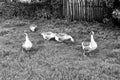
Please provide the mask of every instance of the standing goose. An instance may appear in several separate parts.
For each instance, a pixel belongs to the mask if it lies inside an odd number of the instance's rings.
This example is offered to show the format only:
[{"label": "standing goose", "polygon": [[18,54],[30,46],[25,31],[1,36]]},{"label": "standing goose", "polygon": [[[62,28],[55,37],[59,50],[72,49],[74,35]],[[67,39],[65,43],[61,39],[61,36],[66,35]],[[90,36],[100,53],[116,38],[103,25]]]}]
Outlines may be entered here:
[{"label": "standing goose", "polygon": [[27,33],[23,33],[25,34],[25,41],[22,46],[22,48],[26,51],[32,50],[31,49],[33,45],[29,38]]},{"label": "standing goose", "polygon": [[85,55],[85,52],[89,52],[95,50],[97,47],[97,43],[95,41],[93,35],[94,37],[94,33],[95,32],[91,31],[91,41],[89,42],[82,42],[82,48],[84,51],[83,55]]},{"label": "standing goose", "polygon": [[37,29],[37,25],[33,24],[32,23],[29,27],[32,32],[35,32]]},{"label": "standing goose", "polygon": [[72,40],[70,41],[74,42],[74,40],[70,35],[63,33],[58,33],[58,35],[57,33],[55,37],[56,41],[61,42],[67,40]]}]

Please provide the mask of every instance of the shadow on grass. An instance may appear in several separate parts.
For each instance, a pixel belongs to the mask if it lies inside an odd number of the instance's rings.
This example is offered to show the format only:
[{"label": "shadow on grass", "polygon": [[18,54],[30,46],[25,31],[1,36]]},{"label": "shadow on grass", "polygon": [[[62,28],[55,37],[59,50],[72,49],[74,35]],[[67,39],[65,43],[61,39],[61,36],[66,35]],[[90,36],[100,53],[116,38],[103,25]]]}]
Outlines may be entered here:
[{"label": "shadow on grass", "polygon": [[27,51],[24,49],[22,49],[24,53],[25,51],[25,54],[27,54],[31,60],[31,57],[39,52],[40,52],[46,47],[42,46],[38,46],[33,48],[32,48],[28,51]]},{"label": "shadow on grass", "polygon": [[96,49],[96,50],[90,52],[86,54],[88,57],[95,58],[98,56],[99,50],[100,49]]}]

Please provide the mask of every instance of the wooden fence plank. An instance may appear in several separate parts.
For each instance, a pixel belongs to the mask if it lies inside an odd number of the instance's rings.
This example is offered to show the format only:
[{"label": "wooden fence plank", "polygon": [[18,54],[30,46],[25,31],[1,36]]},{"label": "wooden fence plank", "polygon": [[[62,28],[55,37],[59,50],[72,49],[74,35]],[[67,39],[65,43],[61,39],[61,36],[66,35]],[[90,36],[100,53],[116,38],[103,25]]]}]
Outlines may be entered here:
[{"label": "wooden fence plank", "polygon": [[[80,20],[93,21],[95,19],[96,20],[97,19],[101,19],[103,16],[105,12],[104,13],[104,8],[101,2],[104,0],[99,1],[101,0],[65,0],[67,1],[64,0],[63,3],[64,4],[63,7],[63,14],[68,16],[67,17],[67,18],[70,17],[68,18],[74,20],[75,19]],[[64,3],[65,1],[66,3],[67,4]],[[64,6],[68,5],[67,6],[67,7]],[[65,14],[66,13],[68,14]]]}]

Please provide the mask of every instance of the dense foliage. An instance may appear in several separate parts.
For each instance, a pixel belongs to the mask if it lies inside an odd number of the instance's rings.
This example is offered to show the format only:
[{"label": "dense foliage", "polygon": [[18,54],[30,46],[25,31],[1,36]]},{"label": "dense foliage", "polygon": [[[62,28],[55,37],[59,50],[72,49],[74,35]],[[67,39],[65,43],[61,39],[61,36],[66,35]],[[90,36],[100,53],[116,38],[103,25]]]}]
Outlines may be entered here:
[{"label": "dense foliage", "polygon": [[61,17],[60,8],[61,10],[61,5],[60,0],[46,0],[46,2],[40,3],[30,3],[32,4],[25,3],[21,3],[17,2],[5,3],[5,2],[0,6],[2,6],[0,10],[2,16],[6,18],[20,17],[30,19],[38,19],[43,17],[49,19],[52,17],[56,18],[57,17]]},{"label": "dense foliage", "polygon": [[106,3],[106,7],[111,8],[113,8],[114,4],[113,4],[115,0],[102,0]]},{"label": "dense foliage", "polygon": [[[52,18],[55,17],[53,18],[63,17],[62,14],[62,3],[61,1],[63,0],[43,0],[45,1],[40,3],[35,2],[37,3],[26,4],[28,3],[11,2],[7,3],[9,2],[1,3],[0,6],[0,15],[6,18],[20,17],[30,19],[38,19],[43,17],[44,18],[50,19],[52,16]],[[105,4],[106,9],[106,13],[105,17],[108,16],[106,17],[111,17],[111,14],[113,10],[114,6],[114,4],[115,0],[103,0]],[[33,0],[32,1],[33,3]]]}]

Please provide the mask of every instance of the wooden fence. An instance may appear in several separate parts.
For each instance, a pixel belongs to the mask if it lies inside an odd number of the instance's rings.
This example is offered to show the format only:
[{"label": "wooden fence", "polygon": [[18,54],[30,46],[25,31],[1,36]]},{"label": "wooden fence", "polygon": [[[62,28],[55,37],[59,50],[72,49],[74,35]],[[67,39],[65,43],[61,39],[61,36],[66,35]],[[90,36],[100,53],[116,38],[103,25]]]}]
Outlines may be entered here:
[{"label": "wooden fence", "polygon": [[105,5],[103,0],[62,0],[63,8],[63,14],[67,19],[72,20],[76,20],[74,19],[79,20],[83,20],[87,21],[100,20],[103,18],[105,11]]}]

